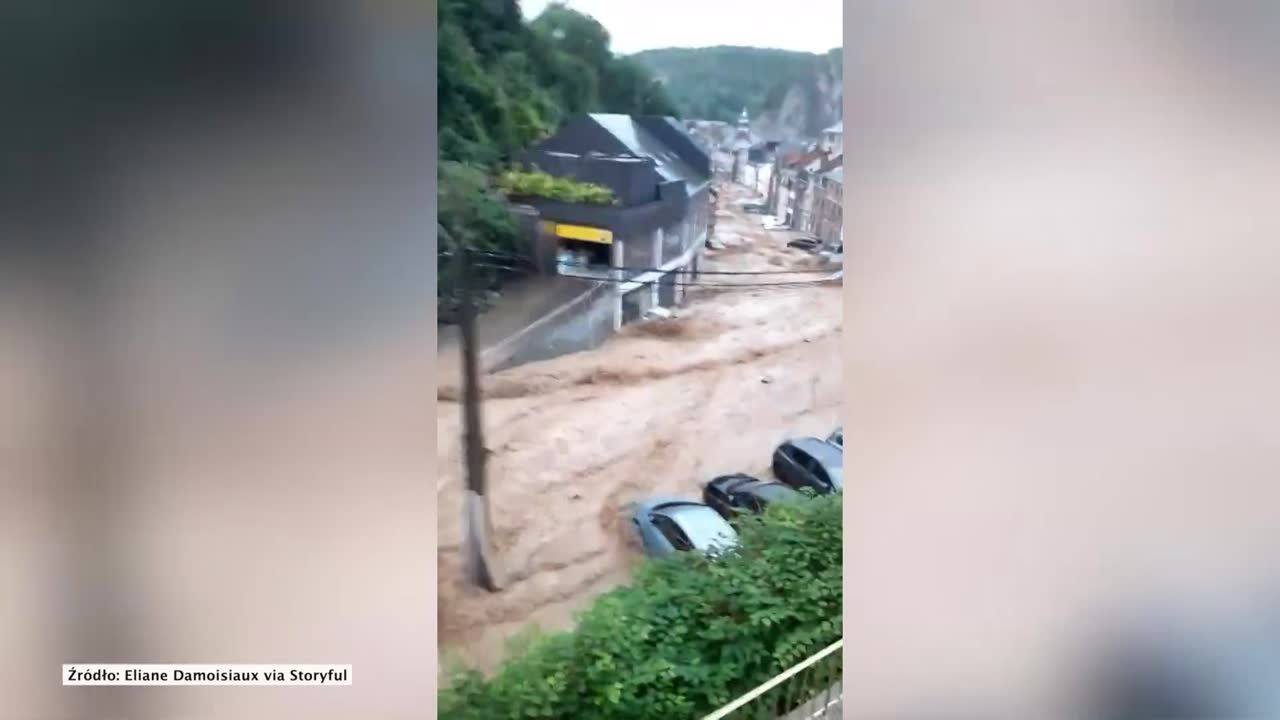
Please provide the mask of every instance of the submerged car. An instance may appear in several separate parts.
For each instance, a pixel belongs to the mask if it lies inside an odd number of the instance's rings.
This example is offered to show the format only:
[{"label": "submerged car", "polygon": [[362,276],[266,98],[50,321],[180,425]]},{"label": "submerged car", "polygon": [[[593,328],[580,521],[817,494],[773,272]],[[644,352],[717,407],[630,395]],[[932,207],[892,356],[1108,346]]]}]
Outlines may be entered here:
[{"label": "submerged car", "polygon": [[776,449],[773,457],[772,468],[777,479],[796,489],[810,488],[820,494],[830,494],[843,491],[843,474],[842,470],[843,452],[841,447],[815,437],[802,437],[785,442]]},{"label": "submerged car", "polygon": [[826,441],[843,449],[843,429],[841,425],[835,429],[831,435],[827,439]]},{"label": "submerged car", "polygon": [[822,241],[816,237],[810,236],[803,236],[791,240],[787,243],[787,247],[815,253],[822,245]]},{"label": "submerged car", "polygon": [[738,539],[736,531],[716,510],[705,504],[680,498],[660,496],[644,500],[635,504],[631,516],[631,522],[639,536],[645,552],[649,557],[660,558],[679,552],[691,551],[712,554],[737,546]]},{"label": "submerged car", "polygon": [[739,514],[761,512],[771,503],[795,499],[800,496],[794,489],[780,482],[764,481],[746,474],[733,474],[717,477],[704,486],[703,495],[704,503],[716,510],[724,519],[730,519]]}]

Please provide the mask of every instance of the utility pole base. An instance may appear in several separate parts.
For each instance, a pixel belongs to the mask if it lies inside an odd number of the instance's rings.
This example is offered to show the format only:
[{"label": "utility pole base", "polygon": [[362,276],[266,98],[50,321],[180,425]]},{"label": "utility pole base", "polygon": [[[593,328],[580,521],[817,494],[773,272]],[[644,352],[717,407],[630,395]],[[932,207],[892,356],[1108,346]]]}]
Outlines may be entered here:
[{"label": "utility pole base", "polygon": [[468,573],[472,581],[490,592],[498,592],[503,588],[502,574],[497,565],[496,553],[493,553],[490,536],[490,523],[487,514],[487,504],[483,497],[471,490],[465,493],[466,541],[465,547]]}]

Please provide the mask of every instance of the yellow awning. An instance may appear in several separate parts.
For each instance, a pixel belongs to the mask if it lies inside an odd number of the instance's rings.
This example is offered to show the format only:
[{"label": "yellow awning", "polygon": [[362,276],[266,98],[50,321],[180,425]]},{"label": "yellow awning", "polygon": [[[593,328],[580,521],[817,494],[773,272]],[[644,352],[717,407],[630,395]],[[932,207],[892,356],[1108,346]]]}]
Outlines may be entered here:
[{"label": "yellow awning", "polygon": [[556,224],[554,233],[559,237],[576,240],[608,244],[612,244],[613,240],[612,232],[604,229],[564,224]]}]

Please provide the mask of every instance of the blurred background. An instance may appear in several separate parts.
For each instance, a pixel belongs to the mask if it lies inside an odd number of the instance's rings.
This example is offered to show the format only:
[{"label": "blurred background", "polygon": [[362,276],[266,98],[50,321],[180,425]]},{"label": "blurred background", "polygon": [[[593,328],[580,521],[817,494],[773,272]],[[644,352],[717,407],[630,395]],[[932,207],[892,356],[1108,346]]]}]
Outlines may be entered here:
[{"label": "blurred background", "polygon": [[[86,2],[67,8],[24,2],[6,4],[1,25],[6,50],[0,229],[0,632],[0,718],[429,718],[434,709],[434,507],[430,416],[421,410],[432,395],[435,138],[434,4],[231,2],[214,4]],[[61,688],[59,665],[73,662],[351,663],[354,685],[346,688]]]},{"label": "blurred background", "polygon": [[[0,124],[0,718],[422,718],[434,713],[434,599],[431,392],[435,123],[434,4],[82,2],[66,12],[26,0],[3,7],[5,109]],[[845,7],[845,120],[850,123],[846,228],[859,260],[846,270],[846,443],[851,443],[846,542],[846,704],[854,717],[1261,717],[1277,715],[1277,484],[1277,278],[1276,8],[1270,3],[984,1],[943,6],[866,0]],[[352,663],[352,688],[61,688],[62,662]]]},{"label": "blurred background", "polygon": [[954,4],[860,2],[846,8],[846,161],[849,262],[846,277],[846,472],[854,501],[846,504],[845,702],[851,717],[1274,717],[1280,714],[1280,596],[1275,555],[1280,546],[1280,488],[1274,479],[1280,436],[1276,428],[1280,248],[1277,244],[1277,46],[1280,12],[1274,3],[984,1]]}]

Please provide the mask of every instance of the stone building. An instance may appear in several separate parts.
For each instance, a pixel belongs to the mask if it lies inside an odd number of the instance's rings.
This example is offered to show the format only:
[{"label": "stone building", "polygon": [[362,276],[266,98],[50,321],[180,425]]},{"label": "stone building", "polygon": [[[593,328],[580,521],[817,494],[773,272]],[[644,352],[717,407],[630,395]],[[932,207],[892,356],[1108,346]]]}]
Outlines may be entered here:
[{"label": "stone building", "polygon": [[843,180],[842,157],[832,158],[831,168],[817,175],[815,185],[815,199],[811,232],[821,240],[825,248],[833,248],[842,244],[843,232],[843,221],[842,202]]}]

